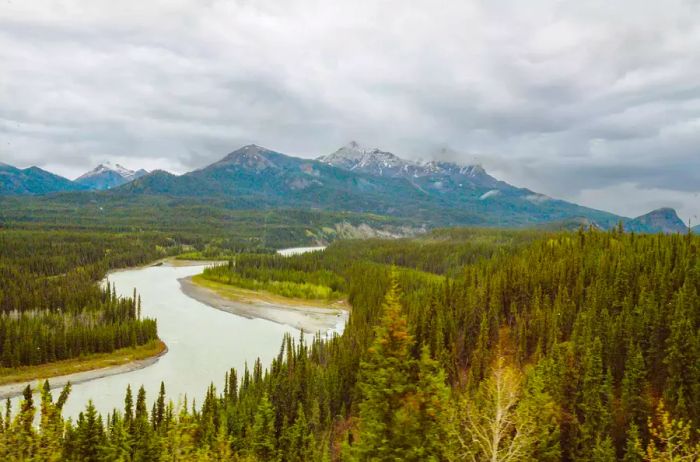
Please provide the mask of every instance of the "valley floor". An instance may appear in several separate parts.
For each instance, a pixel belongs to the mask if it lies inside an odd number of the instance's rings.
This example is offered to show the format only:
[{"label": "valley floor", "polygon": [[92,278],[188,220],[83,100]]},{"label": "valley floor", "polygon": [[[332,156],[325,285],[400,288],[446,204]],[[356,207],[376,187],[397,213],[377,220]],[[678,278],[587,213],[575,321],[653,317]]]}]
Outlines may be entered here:
[{"label": "valley floor", "polygon": [[10,398],[19,395],[27,385],[37,388],[44,380],[48,379],[53,387],[61,387],[69,382],[74,384],[109,376],[134,371],[148,366],[154,363],[167,352],[167,346],[162,341],[158,340],[133,348],[124,348],[111,353],[97,354],[56,362],[32,366],[10,369],[0,369],[0,399]]},{"label": "valley floor", "polygon": [[188,296],[217,309],[248,318],[259,318],[282,324],[288,325],[307,332],[327,332],[332,331],[343,325],[347,315],[347,305],[344,301],[328,302],[311,301],[284,297],[264,292],[247,290],[230,285],[207,280],[200,276],[179,279],[182,291]]}]

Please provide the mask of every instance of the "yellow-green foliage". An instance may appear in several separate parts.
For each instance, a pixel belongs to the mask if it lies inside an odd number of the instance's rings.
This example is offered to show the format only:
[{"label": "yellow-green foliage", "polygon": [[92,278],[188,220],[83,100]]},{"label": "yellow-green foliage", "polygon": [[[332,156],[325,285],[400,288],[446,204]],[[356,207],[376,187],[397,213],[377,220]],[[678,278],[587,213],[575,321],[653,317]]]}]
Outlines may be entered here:
[{"label": "yellow-green foliage", "polygon": [[213,281],[232,285],[249,290],[264,291],[291,298],[299,298],[313,300],[327,300],[339,298],[340,294],[328,287],[306,282],[300,283],[274,280],[262,281],[254,279],[240,277],[234,274],[230,274],[225,276],[218,276],[206,270],[203,276],[207,279]]},{"label": "yellow-green foliage", "polygon": [[334,300],[342,297],[342,288],[344,283],[341,277],[330,271],[321,269],[308,271],[303,271],[286,265],[287,258],[275,255],[244,255],[239,256],[227,264],[206,269],[202,276],[211,281],[228,284],[245,289],[257,291],[265,291],[286,297],[313,300]]}]

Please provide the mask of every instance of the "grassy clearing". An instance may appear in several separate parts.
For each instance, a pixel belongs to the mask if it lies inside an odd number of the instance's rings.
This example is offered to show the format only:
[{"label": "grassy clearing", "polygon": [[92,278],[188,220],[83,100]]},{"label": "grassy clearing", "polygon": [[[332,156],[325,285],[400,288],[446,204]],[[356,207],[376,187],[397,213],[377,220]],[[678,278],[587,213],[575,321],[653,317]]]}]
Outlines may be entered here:
[{"label": "grassy clearing", "polygon": [[298,307],[299,306],[310,306],[324,308],[339,308],[346,309],[347,305],[343,299],[329,300],[313,300],[298,298],[287,297],[260,290],[251,290],[207,279],[201,275],[192,276],[193,283],[211,290],[221,297],[234,301],[244,303],[252,303],[259,302],[275,304]]},{"label": "grassy clearing", "polygon": [[100,353],[77,358],[34,366],[29,366],[17,368],[0,368],[0,385],[43,379],[75,373],[121,365],[135,361],[159,355],[165,351],[166,346],[161,340],[154,340],[144,345],[133,348],[126,348],[117,350],[112,353]]}]

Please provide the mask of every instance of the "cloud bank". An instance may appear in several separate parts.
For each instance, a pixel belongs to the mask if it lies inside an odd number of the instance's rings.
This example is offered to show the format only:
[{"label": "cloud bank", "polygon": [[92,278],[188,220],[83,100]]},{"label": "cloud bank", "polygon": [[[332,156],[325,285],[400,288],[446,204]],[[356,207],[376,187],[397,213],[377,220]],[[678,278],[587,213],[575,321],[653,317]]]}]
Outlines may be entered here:
[{"label": "cloud bank", "polygon": [[162,168],[179,172],[201,167],[243,144],[252,142],[304,158],[327,154],[352,138],[412,158],[448,157],[463,162],[479,162],[501,179],[553,196],[633,217],[662,204],[677,207],[685,220],[700,214],[700,4],[696,1],[463,1],[385,1],[237,0],[79,1],[5,0],[0,8],[0,160],[19,166],[38,165],[74,177],[106,158],[133,168]]}]

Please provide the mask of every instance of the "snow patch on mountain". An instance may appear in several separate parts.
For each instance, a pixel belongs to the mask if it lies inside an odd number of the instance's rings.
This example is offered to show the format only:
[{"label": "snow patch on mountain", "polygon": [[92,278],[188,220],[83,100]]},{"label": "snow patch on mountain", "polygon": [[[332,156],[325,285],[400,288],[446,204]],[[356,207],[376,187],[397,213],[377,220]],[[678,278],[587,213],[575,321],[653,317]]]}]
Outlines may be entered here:
[{"label": "snow patch on mountain", "polygon": [[375,148],[366,148],[354,141],[352,141],[331,154],[319,157],[318,161],[337,167],[353,171],[358,171],[378,176],[405,177],[417,178],[435,176],[462,176],[474,179],[487,180],[492,179],[480,165],[460,165],[455,163],[436,160],[422,160],[416,161],[404,159],[390,152]]},{"label": "snow patch on mountain", "polygon": [[126,168],[119,164],[114,165],[110,162],[103,162],[94,169],[82,175],[76,179],[76,181],[83,180],[105,174],[106,173],[112,172],[117,174],[127,181],[131,181],[142,175],[148,173],[144,170],[140,170],[136,171]]},{"label": "snow patch on mountain", "polygon": [[76,183],[93,190],[106,190],[123,185],[148,174],[146,170],[141,169],[136,171],[126,168],[119,164],[114,165],[109,162],[103,162],[94,169],[82,175],[75,180]]},{"label": "snow patch on mountain", "polygon": [[480,196],[479,199],[483,201],[491,197],[497,196],[501,194],[500,190],[493,189],[493,190],[488,191]]},{"label": "snow patch on mountain", "polygon": [[535,204],[541,204],[550,201],[551,199],[550,197],[542,194],[531,194],[526,196],[525,195],[525,199]]},{"label": "snow patch on mountain", "polygon": [[360,146],[356,141],[352,141],[331,154],[318,158],[318,161],[331,165],[349,170],[369,171],[374,174],[381,175],[391,172],[395,172],[409,167],[415,165],[415,163],[400,158],[392,153],[377,148],[369,149]]}]

